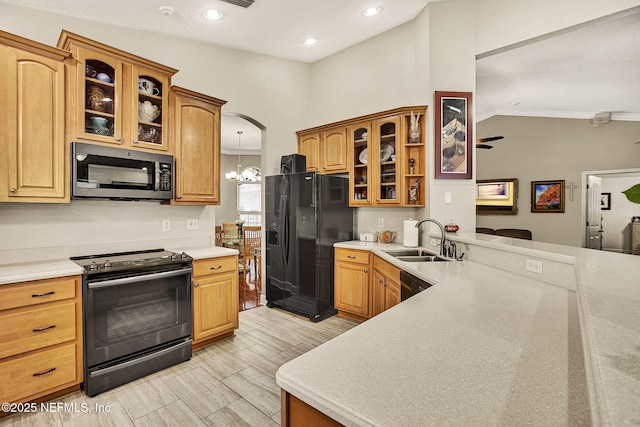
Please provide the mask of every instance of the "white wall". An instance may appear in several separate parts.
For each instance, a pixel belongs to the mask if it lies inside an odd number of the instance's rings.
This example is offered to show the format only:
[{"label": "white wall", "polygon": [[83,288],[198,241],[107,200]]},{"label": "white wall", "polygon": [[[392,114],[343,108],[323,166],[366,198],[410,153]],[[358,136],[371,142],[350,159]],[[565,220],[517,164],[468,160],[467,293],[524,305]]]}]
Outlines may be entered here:
[{"label": "white wall", "polygon": [[640,204],[631,203],[622,192],[633,186],[640,183],[640,174],[632,177],[627,176],[623,177],[618,177],[610,175],[602,175],[602,192],[607,192],[611,193],[611,210],[605,210],[601,211],[603,228],[603,248],[607,250],[618,251],[626,253],[631,253],[631,237],[630,222],[633,216],[640,216]]},{"label": "white wall", "polygon": [[584,231],[581,218],[582,202],[580,188],[575,188],[572,201],[567,188],[564,213],[530,213],[530,181],[564,180],[568,186],[571,182],[580,187],[582,171],[628,169],[640,166],[640,152],[634,143],[640,134],[640,122],[613,121],[595,128],[586,120],[526,117],[495,116],[476,124],[481,135],[504,135],[505,139],[494,142],[492,150],[477,150],[477,179],[519,178],[518,214],[514,216],[506,215],[482,215],[477,217],[477,226],[495,228],[520,228],[532,230],[533,240],[572,246],[581,246]]}]

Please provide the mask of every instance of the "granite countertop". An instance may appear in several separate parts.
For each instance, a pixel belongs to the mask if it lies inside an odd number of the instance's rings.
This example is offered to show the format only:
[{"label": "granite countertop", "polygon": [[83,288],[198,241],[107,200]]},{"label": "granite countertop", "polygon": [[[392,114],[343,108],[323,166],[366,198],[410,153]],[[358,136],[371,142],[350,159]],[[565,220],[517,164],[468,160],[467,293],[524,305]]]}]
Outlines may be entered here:
[{"label": "granite countertop", "polygon": [[[83,269],[72,261],[68,259],[61,259],[48,261],[8,264],[0,265],[0,285],[4,284],[24,282],[43,279],[83,274]],[[212,246],[206,247],[168,249],[176,252],[185,252],[194,259],[201,259],[235,255],[239,253],[237,250],[227,248]]]},{"label": "granite countertop", "polygon": [[436,285],[281,367],[275,379],[282,388],[345,425],[456,425],[528,424],[533,425],[618,425],[640,421],[640,295],[640,257],[635,257],[513,239],[478,237],[473,234],[457,236],[458,241],[572,264],[577,278],[577,290],[547,283],[473,261],[428,263],[406,263],[381,252],[401,245],[358,242],[338,243],[337,247],[369,250],[401,268]]}]

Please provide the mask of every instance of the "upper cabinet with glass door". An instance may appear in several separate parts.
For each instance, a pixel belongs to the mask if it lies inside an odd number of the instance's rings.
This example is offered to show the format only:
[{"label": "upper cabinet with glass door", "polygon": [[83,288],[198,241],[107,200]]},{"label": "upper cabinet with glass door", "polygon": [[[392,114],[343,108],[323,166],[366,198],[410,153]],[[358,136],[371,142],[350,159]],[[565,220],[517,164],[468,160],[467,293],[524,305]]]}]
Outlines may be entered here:
[{"label": "upper cabinet with glass door", "polygon": [[77,140],[109,145],[117,145],[139,149],[148,149],[165,151],[169,149],[168,121],[169,101],[169,92],[172,76],[177,70],[68,32],[63,30],[58,42],[58,47],[71,51],[78,62],[77,81],[70,93],[69,114],[74,123],[70,124],[76,129],[75,136]]},{"label": "upper cabinet with glass door", "polygon": [[[346,128],[346,138],[342,138],[346,152],[347,172],[349,172],[350,206],[424,206],[425,202],[426,153],[425,134],[425,120],[426,106],[415,106],[398,108],[325,125],[313,129],[297,132],[299,139],[299,153],[308,155],[309,149],[314,144],[301,144],[307,141],[317,142],[322,139],[317,135],[333,133],[343,134]],[[340,144],[336,144],[331,153],[339,151]]]}]

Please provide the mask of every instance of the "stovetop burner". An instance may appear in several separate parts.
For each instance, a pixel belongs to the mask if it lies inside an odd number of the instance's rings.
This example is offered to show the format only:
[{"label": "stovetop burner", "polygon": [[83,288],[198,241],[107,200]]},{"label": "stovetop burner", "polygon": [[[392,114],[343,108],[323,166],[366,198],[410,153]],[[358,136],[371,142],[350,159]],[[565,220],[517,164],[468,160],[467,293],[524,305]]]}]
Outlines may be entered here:
[{"label": "stovetop burner", "polygon": [[165,249],[153,249],[146,250],[105,254],[71,257],[70,259],[85,269],[85,272],[90,275],[108,271],[129,271],[146,270],[150,267],[156,267],[172,265],[186,265],[192,263],[192,258],[185,253],[179,253],[163,250]]}]

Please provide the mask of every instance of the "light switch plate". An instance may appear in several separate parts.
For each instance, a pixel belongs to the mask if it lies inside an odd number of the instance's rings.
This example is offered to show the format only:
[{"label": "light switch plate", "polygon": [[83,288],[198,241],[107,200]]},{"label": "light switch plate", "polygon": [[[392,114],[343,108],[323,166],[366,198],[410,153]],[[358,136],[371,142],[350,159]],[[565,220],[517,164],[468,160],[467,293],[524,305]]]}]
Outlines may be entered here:
[{"label": "light switch plate", "polygon": [[378,228],[384,228],[384,218],[378,218]]},{"label": "light switch plate", "polygon": [[445,192],[444,195],[444,203],[447,204],[451,204],[452,202],[452,193],[450,192]]},{"label": "light switch plate", "polygon": [[171,221],[169,220],[163,220],[162,223],[162,231],[165,232],[170,231],[171,229]]},{"label": "light switch plate", "polygon": [[543,273],[543,261],[541,260],[529,259],[527,257],[526,262],[526,270],[534,273],[541,274]]}]

